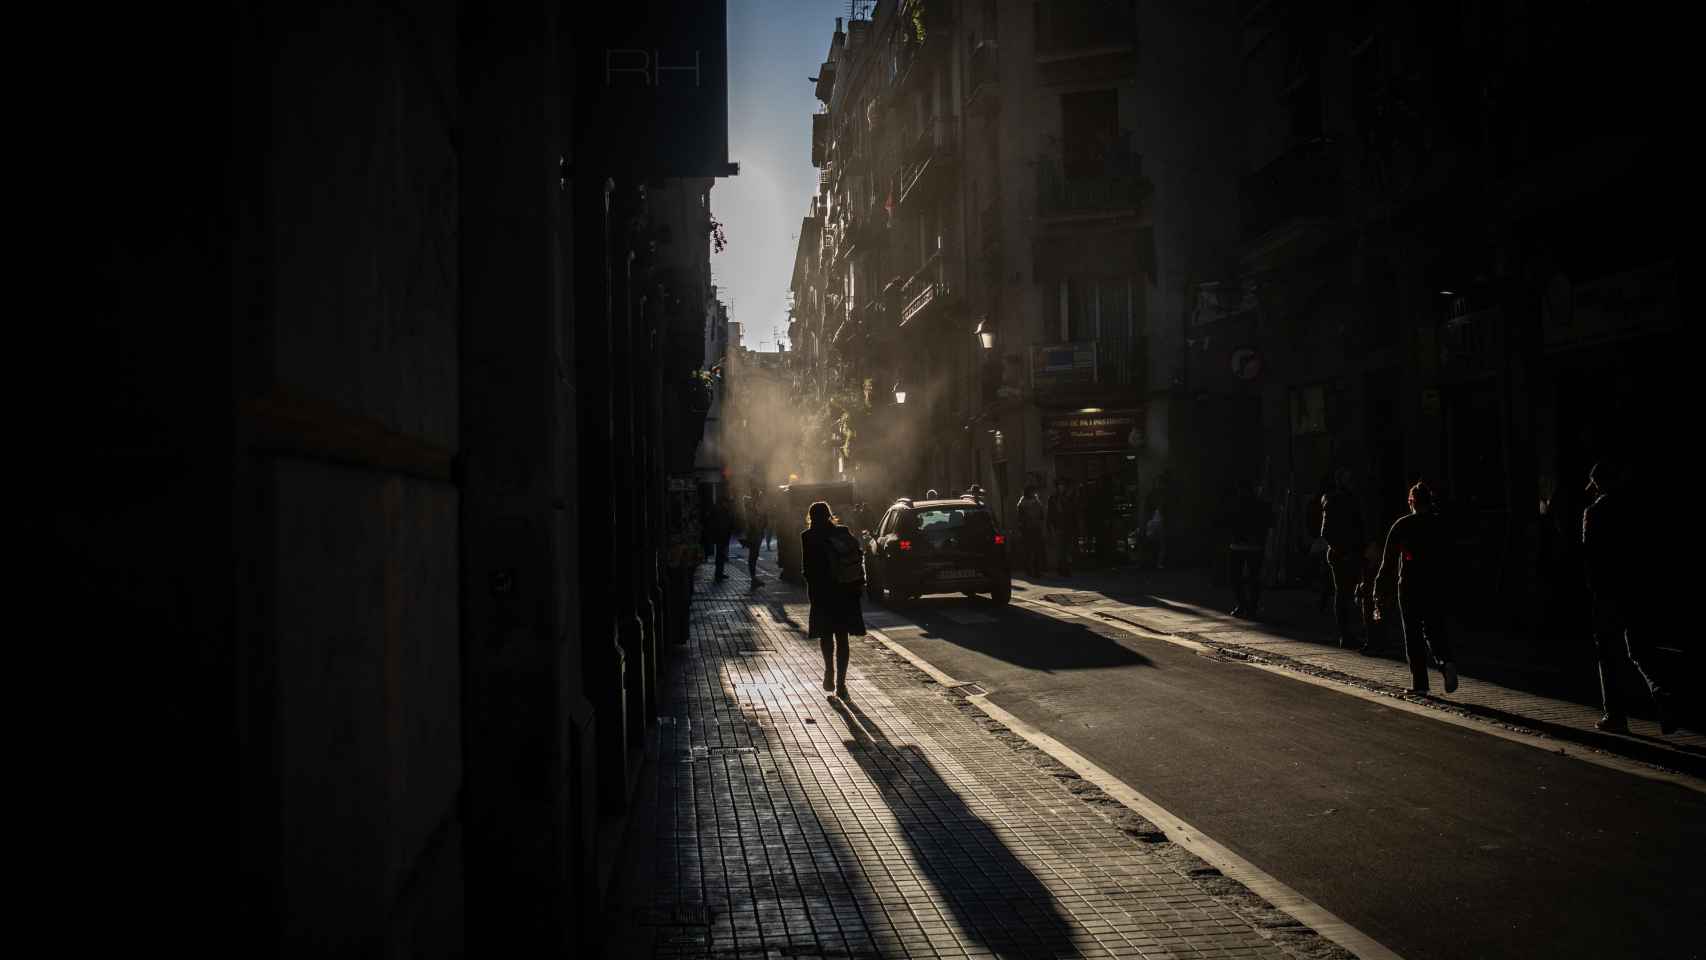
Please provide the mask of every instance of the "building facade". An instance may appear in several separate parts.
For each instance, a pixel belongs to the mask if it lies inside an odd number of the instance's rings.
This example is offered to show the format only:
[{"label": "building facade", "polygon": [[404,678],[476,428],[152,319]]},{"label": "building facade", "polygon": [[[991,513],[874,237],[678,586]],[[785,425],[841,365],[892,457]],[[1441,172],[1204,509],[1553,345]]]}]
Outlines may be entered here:
[{"label": "building facade", "polygon": [[[1070,478],[1089,484],[1122,532],[1164,507],[1174,558],[1208,561],[1222,548],[1221,516],[1232,487],[1260,484],[1276,511],[1266,577],[1280,583],[1304,576],[1315,503],[1329,472],[1350,469],[1372,532],[1402,513],[1408,483],[1426,477],[1448,502],[1466,560],[1465,607],[1487,618],[1517,621],[1531,614],[1541,529],[1578,512],[1586,467],[1615,448],[1654,450],[1665,413],[1679,403],[1676,237],[1654,213],[1677,181],[1675,138],[1658,112],[1681,59],[1640,53],[1653,42],[1635,24],[1602,24],[1580,5],[1371,3],[1349,12],[1285,0],[1178,5],[1114,0],[896,0],[836,28],[819,78],[812,151],[820,186],[804,217],[794,279],[796,361],[803,394],[820,396],[870,381],[878,425],[857,435],[849,462],[885,466],[877,496],[981,482],[1008,510],[1024,485]],[[1616,69],[1580,69],[1585,52]]]}]

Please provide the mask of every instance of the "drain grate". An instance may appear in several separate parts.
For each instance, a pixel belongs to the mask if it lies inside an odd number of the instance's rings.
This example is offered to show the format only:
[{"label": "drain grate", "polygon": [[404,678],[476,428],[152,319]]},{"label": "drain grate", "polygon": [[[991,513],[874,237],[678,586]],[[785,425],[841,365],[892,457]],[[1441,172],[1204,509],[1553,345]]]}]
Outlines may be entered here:
[{"label": "drain grate", "polygon": [[978,682],[964,682],[948,689],[970,696],[987,694],[987,690]]}]

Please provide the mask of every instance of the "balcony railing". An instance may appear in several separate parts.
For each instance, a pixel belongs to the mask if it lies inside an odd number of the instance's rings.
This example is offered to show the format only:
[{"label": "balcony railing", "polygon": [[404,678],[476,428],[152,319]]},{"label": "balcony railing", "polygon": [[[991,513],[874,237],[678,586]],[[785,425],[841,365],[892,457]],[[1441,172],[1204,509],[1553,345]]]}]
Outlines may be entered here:
[{"label": "balcony railing", "polygon": [[1338,155],[1326,144],[1318,141],[1304,144],[1290,150],[1261,169],[1242,178],[1239,186],[1244,239],[1251,240],[1293,222],[1331,219],[1340,215],[1343,207],[1343,184]]},{"label": "balcony railing", "polygon": [[1128,50],[1134,45],[1136,36],[1136,15],[1130,0],[1050,0],[1037,5],[1036,53],[1040,59]]},{"label": "balcony railing", "polygon": [[900,172],[900,190],[898,199],[903,205],[919,186],[928,182],[937,174],[944,173],[954,158],[955,130],[952,117],[937,116],[927,121],[922,132],[904,154]]},{"label": "balcony railing", "polygon": [[909,279],[901,291],[902,306],[900,321],[903,326],[924,315],[933,307],[945,302],[950,291],[943,255],[939,252],[930,257],[922,268]]},{"label": "balcony railing", "polygon": [[1152,184],[1142,173],[1141,155],[1123,149],[1110,152],[1091,174],[1072,177],[1064,175],[1058,158],[1047,158],[1038,165],[1039,213],[1044,217],[1111,213],[1140,210],[1152,192]]}]

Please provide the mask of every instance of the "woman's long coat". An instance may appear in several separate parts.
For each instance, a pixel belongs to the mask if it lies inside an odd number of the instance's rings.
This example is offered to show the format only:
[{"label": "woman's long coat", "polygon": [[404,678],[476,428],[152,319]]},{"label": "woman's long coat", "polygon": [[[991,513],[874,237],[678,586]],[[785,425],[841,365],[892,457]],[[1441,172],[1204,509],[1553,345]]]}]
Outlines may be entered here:
[{"label": "woman's long coat", "polygon": [[866,632],[862,611],[863,583],[843,584],[836,580],[827,539],[835,528],[809,528],[801,533],[802,568],[810,600],[808,635],[813,638],[828,639],[836,632],[863,636]]}]

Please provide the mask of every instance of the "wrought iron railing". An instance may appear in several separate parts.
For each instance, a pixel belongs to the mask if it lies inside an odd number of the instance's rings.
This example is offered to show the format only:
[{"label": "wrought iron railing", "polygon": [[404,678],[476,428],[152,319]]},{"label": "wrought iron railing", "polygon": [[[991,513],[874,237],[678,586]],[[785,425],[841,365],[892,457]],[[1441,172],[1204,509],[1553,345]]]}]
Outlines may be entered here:
[{"label": "wrought iron railing", "polygon": [[939,167],[951,161],[954,149],[955,131],[952,117],[936,116],[926,121],[923,129],[903,156],[899,181],[899,200],[904,203],[908,196],[923,181],[933,168]]},{"label": "wrought iron railing", "polygon": [[1141,207],[1152,191],[1152,183],[1142,174],[1142,156],[1123,147],[1108,152],[1088,171],[1075,176],[1066,176],[1059,156],[1046,157],[1038,165],[1038,186],[1039,212],[1044,216],[1051,216],[1131,210]]},{"label": "wrought iron railing", "polygon": [[902,308],[900,322],[906,324],[922,314],[935,303],[946,297],[949,291],[944,257],[937,251],[907,282],[901,292]]}]

